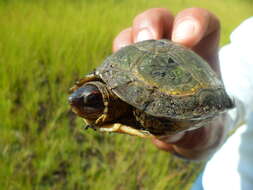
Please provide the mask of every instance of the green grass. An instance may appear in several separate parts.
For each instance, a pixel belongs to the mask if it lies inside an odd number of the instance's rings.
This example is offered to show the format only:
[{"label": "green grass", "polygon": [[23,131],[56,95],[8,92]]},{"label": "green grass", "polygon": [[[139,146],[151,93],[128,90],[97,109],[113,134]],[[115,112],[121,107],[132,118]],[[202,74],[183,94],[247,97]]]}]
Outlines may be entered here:
[{"label": "green grass", "polygon": [[89,130],[83,132],[83,123],[70,112],[67,103],[68,90],[74,81],[101,63],[103,59],[111,53],[111,44],[113,39],[118,32],[129,25],[136,14],[151,7],[168,7],[175,13],[184,8],[196,6],[207,8],[219,16],[222,23],[222,44],[228,42],[229,33],[244,19],[253,14],[253,3],[249,0],[242,1],[236,0],[218,0],[208,1],[180,0],[176,1],[170,0],[142,0],[138,1],[96,0],[90,1],[86,0],[15,0],[1,0],[0,5],[0,160],[0,190],[33,190],[76,189],[109,190],[148,189],[152,190],[175,189],[188,189],[200,168],[200,164],[183,161],[171,156],[167,153],[159,151],[147,140],[121,135],[102,135]]}]

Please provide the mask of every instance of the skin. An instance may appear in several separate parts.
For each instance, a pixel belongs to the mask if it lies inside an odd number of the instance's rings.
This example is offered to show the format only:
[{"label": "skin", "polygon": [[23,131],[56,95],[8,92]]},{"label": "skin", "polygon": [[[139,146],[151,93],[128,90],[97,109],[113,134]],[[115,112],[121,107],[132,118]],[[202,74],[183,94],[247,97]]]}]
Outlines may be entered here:
[{"label": "skin", "polygon": [[[220,24],[218,19],[216,16],[204,9],[198,8],[191,8],[183,10],[174,16],[169,10],[162,8],[153,8],[143,12],[135,17],[131,26],[121,31],[114,40],[113,45],[113,50],[114,52],[127,45],[140,41],[151,39],[157,39],[166,38],[183,45],[193,50],[205,59],[220,77],[220,73],[218,59],[218,49],[220,33]],[[152,139],[152,143],[159,149],[166,151],[187,159],[198,160],[207,158],[214,153],[223,142],[228,132],[226,125],[228,121],[227,115],[223,114],[214,119],[211,123],[204,127],[198,129],[160,138],[156,138]]]}]

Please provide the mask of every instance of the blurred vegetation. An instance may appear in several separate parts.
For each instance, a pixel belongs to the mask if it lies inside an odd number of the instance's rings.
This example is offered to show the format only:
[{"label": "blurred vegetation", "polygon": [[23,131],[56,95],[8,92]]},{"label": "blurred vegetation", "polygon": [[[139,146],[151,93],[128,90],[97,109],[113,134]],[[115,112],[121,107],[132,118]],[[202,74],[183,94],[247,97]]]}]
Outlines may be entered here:
[{"label": "blurred vegetation", "polygon": [[251,0],[216,0],[208,1],[180,0],[176,1],[170,0],[103,0],[0,0],[0,7],[0,147],[0,190],[46,190],[59,189],[63,190],[82,189],[103,190],[154,189],[160,190],[167,189],[188,189],[201,168],[201,164],[180,160],[156,149],[149,141],[129,136],[112,134],[102,135],[89,130],[84,131],[82,121],[74,116],[69,110],[67,103],[68,90],[74,81],[101,63],[103,59],[111,53],[111,46],[114,36],[122,29],[129,26],[135,15],[151,7],[167,7],[175,13],[184,8],[196,6],[207,8],[220,17],[223,29],[221,44],[227,43],[229,39],[229,33],[242,21],[246,18],[253,15],[253,4]]}]

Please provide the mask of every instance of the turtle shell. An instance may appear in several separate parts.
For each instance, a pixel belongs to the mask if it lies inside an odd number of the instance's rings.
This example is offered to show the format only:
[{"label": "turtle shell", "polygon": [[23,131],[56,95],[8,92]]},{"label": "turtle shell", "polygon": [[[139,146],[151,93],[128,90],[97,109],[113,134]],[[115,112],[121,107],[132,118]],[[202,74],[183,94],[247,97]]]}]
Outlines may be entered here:
[{"label": "turtle shell", "polygon": [[205,60],[192,51],[178,44],[162,39],[164,40],[150,40],[141,42],[125,47],[108,57],[101,66],[97,68],[96,73],[119,98],[136,108],[152,116],[177,120],[202,119],[211,117],[225,110],[233,107],[233,102],[226,93],[222,82]]}]

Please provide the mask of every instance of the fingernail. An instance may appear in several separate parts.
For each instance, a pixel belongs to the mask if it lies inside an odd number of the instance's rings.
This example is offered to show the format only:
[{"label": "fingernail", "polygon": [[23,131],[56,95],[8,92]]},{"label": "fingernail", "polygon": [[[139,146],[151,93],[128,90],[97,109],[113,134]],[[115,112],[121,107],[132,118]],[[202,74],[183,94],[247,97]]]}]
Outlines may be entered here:
[{"label": "fingernail", "polygon": [[138,42],[146,40],[154,39],[154,37],[151,31],[146,28],[145,28],[143,29],[142,29],[139,31],[135,40],[135,42]]},{"label": "fingernail", "polygon": [[182,42],[184,40],[189,38],[190,37],[195,35],[198,29],[198,23],[195,21],[191,19],[181,21],[178,25],[177,23],[176,27],[175,31],[174,31],[172,36],[172,40],[176,42]]}]

